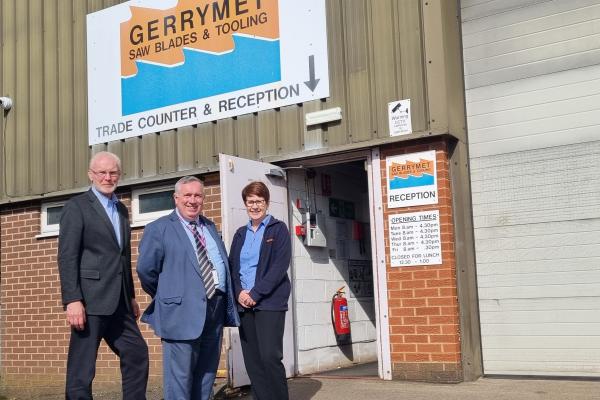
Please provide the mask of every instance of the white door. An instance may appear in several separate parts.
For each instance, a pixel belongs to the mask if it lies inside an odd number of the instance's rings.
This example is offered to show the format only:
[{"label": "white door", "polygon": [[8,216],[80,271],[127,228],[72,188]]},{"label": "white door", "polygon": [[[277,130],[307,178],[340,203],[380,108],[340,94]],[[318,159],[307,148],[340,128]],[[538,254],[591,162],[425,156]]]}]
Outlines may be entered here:
[{"label": "white door", "polygon": [[[220,173],[222,221],[222,231],[224,243],[229,248],[235,231],[241,226],[246,224],[248,219],[241,195],[242,188],[252,181],[259,180],[266,184],[270,192],[270,200],[269,213],[275,217],[287,223],[289,222],[287,184],[285,171],[279,167],[271,164],[220,154],[219,159]],[[228,373],[229,383],[233,388],[250,384],[243,360],[240,343],[238,329],[232,327],[229,332],[230,347],[228,351]],[[293,320],[292,306],[286,314],[286,323],[284,335],[284,355],[283,362],[288,377],[293,376],[295,369],[294,360]]]}]

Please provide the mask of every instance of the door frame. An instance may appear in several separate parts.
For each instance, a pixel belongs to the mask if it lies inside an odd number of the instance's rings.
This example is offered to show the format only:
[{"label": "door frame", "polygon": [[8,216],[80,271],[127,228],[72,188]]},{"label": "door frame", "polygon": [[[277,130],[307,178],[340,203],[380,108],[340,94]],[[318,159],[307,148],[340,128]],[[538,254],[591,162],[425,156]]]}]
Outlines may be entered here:
[{"label": "door frame", "polygon": [[[378,147],[341,153],[321,155],[309,158],[276,163],[284,169],[299,168],[324,167],[337,164],[355,161],[365,161],[369,192],[369,213],[371,221],[371,230],[370,234],[371,244],[374,287],[374,299],[376,319],[378,365],[378,376],[384,380],[392,380],[392,374],[389,316],[388,312],[387,281],[387,274],[385,256],[383,200],[381,184],[380,152]],[[295,316],[296,301],[294,297],[291,301]],[[294,335],[296,340],[297,328],[294,323]],[[297,367],[297,349],[295,349],[295,358]]]}]

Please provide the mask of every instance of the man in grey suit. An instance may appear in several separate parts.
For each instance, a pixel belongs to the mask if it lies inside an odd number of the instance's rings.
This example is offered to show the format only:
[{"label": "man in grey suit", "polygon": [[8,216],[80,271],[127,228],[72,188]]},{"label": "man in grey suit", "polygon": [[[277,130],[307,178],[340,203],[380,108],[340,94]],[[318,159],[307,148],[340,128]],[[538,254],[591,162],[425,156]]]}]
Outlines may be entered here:
[{"label": "man in grey suit", "polygon": [[200,215],[202,211],[204,198],[202,182],[197,177],[187,176],[176,182],[174,196],[176,208],[171,214],[147,225],[140,243],[137,270],[143,289],[154,299],[142,317],[142,321],[149,323],[157,336],[161,337],[163,353],[163,383],[165,400],[208,400],[211,396],[220,354],[223,326],[239,326],[239,317],[236,310],[230,277],[226,250],[213,222]]},{"label": "man in grey suit", "polygon": [[123,398],[129,400],[145,399],[148,374],[148,348],[136,322],[140,309],[134,297],[134,289],[131,268],[130,229],[127,209],[114,195],[121,173],[120,159],[110,152],[100,152],[93,156],[89,165],[88,176],[92,183],[90,190],[69,200],[63,208],[60,223],[58,258],[62,298],[71,332],[68,357],[65,395],[67,400],[92,399],[92,382],[95,375],[96,358],[100,340],[104,339],[113,352],[120,357]]}]

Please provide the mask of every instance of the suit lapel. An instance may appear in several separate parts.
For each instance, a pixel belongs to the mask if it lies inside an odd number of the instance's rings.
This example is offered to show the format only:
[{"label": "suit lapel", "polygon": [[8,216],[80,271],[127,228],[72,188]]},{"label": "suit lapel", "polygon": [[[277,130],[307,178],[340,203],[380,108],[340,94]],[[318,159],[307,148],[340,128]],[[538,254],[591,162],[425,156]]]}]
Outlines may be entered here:
[{"label": "suit lapel", "polygon": [[108,230],[116,246],[119,247],[118,241],[111,221],[110,220],[106,211],[96,196],[91,189],[87,192],[88,194],[88,199],[90,200],[92,208],[98,215],[105,226]]},{"label": "suit lapel", "polygon": [[176,212],[174,210],[170,216],[171,222],[176,233],[178,237],[177,238],[178,242],[183,244],[184,250],[187,254],[194,267],[195,271],[201,276],[197,255],[195,249],[188,236]]},{"label": "suit lapel", "polygon": [[125,250],[126,245],[129,241],[128,217],[128,213],[126,208],[120,201],[118,204],[119,216],[119,220],[121,240],[122,245],[121,248]]}]

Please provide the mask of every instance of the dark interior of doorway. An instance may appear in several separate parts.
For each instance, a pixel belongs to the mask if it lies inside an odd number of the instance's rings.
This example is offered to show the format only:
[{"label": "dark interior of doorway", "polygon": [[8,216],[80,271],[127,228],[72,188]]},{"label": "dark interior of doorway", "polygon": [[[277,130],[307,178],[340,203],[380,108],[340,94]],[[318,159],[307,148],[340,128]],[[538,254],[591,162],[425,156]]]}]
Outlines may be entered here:
[{"label": "dark interior of doorway", "polygon": [[[350,186],[353,196],[344,199],[359,203],[358,198],[368,197],[368,179],[364,160],[356,161],[317,167],[314,171],[319,175],[328,175],[342,181],[332,185],[334,191],[329,195],[335,199],[336,193],[335,187],[341,185],[346,187]],[[308,376],[318,377],[321,376],[331,378],[341,378],[346,379],[357,378],[378,379],[378,364],[375,360],[374,362],[358,363],[351,366],[338,368],[332,370],[316,372]],[[370,247],[370,231],[363,232],[364,242],[363,246],[367,248],[368,253],[372,255]],[[353,358],[351,346],[344,346],[347,348],[342,347],[342,351],[351,359]],[[355,218],[358,220],[362,210],[357,209]],[[352,278],[348,277],[347,285],[352,286]],[[369,205],[367,200],[367,204],[362,205],[367,209],[365,213],[369,214],[368,209]],[[364,298],[358,298],[358,302],[363,303]],[[350,287],[346,294],[350,298]],[[373,308],[373,320],[375,310]],[[371,294],[371,300],[373,300],[373,295]],[[369,217],[365,222],[369,221]]]}]

